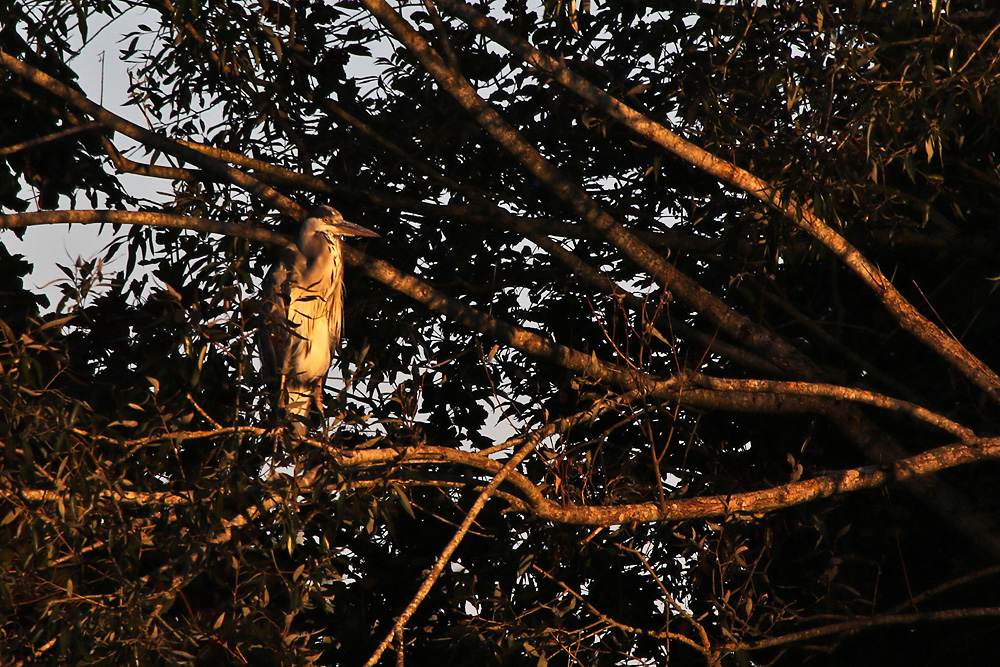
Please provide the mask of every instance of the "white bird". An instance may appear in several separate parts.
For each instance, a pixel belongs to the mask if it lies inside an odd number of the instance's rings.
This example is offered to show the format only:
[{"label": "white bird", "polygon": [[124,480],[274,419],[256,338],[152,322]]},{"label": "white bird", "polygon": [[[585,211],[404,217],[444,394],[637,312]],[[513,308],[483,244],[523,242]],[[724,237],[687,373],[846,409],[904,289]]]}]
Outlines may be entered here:
[{"label": "white bird", "polygon": [[341,214],[330,206],[318,206],[303,218],[297,243],[286,247],[279,262],[272,267],[265,281],[261,324],[257,334],[264,376],[276,383],[276,404],[279,412],[283,407],[299,436],[306,433],[306,418],[313,399],[322,416],[322,387],[330,367],[333,353],[340,341],[343,315],[343,267],[340,236],[378,237],[376,232],[344,220]]}]

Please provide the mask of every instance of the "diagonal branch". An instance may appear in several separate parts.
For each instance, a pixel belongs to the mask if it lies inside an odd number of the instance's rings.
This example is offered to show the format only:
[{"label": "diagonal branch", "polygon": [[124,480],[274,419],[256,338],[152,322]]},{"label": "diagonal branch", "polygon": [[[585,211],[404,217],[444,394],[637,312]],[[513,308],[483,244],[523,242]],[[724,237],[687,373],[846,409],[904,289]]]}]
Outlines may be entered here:
[{"label": "diagonal branch", "polygon": [[726,651],[757,650],[769,648],[826,636],[837,635],[845,636],[855,634],[869,628],[891,625],[912,625],[919,622],[925,622],[1000,617],[1000,607],[979,607],[971,608],[901,614],[878,615],[835,623],[754,642],[735,644],[723,647]]},{"label": "diagonal branch", "polygon": [[176,141],[124,119],[93,102],[84,95],[41,71],[24,63],[5,52],[0,51],[0,69],[5,69],[63,99],[67,104],[88,115],[106,128],[123,134],[149,147],[157,149],[202,168],[246,190],[270,206],[295,217],[300,217],[303,211],[297,203],[252,177],[217,160],[208,159],[201,153]]}]

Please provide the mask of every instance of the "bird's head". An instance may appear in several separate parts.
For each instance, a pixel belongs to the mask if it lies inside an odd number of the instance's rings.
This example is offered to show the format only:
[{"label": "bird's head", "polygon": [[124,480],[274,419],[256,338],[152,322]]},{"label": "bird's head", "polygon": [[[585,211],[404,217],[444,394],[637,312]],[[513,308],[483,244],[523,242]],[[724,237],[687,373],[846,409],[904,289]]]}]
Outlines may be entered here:
[{"label": "bird's head", "polygon": [[346,221],[338,211],[328,205],[322,205],[310,211],[303,221],[302,232],[303,236],[318,233],[323,235],[331,243],[335,241],[337,237],[344,236],[379,237],[377,233],[359,225]]}]

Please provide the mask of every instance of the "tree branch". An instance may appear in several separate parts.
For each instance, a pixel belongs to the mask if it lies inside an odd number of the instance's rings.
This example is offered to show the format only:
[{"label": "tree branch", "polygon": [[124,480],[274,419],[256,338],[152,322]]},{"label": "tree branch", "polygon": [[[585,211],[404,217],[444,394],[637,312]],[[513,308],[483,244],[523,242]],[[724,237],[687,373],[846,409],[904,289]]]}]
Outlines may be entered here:
[{"label": "tree branch", "polygon": [[73,107],[90,116],[106,128],[124,134],[149,147],[155,148],[203,168],[248,191],[265,203],[293,217],[300,218],[303,210],[297,203],[248,175],[217,160],[208,160],[199,152],[150,130],[144,128],[114,114],[95,103],[82,94],[39,70],[28,65],[0,50],[0,67],[9,71],[61,98]]},{"label": "tree branch", "polygon": [[[964,464],[1000,458],[1000,437],[972,442],[947,445],[881,466],[868,466],[834,472],[761,490],[728,495],[666,500],[664,504],[652,502],[612,506],[566,505],[549,500],[530,479],[516,472],[508,474],[509,482],[522,493],[534,514],[539,518],[559,523],[602,526],[626,523],[672,521],[773,511],[840,494],[875,488],[894,482],[904,482]],[[453,462],[495,473],[502,467],[493,460],[452,448],[426,446],[402,450],[365,450],[349,452],[332,448],[328,451],[342,466],[368,465],[393,461],[399,464]]]},{"label": "tree branch", "polygon": [[[835,385],[757,380],[734,380],[695,374],[689,378],[695,385],[712,390],[709,394],[684,387],[685,378],[679,377],[665,379],[635,371],[620,370],[607,363],[495,318],[447,297],[414,277],[403,274],[387,263],[345,246],[345,258],[379,281],[472,328],[531,355],[630,389],[641,388],[647,396],[676,400],[688,405],[746,411],[780,412],[813,410],[827,412],[821,403],[807,401],[799,404],[781,400],[780,395],[834,398],[859,402],[905,413],[966,440],[976,439],[976,435],[971,430],[920,406],[872,392]],[[64,223],[97,223],[150,225],[228,235],[271,244],[286,245],[291,241],[281,234],[259,227],[146,211],[73,210],[69,211],[44,211],[0,216],[0,228],[24,227],[30,225]]]},{"label": "tree branch", "polygon": [[[836,495],[871,489],[897,482],[904,482],[969,463],[1000,458],[1000,437],[942,446],[880,466],[867,466],[839,471],[831,471],[806,480],[800,480],[764,489],[733,494],[668,499],[663,501],[604,506],[567,504],[550,500],[530,478],[512,469],[505,473],[505,480],[520,493],[530,512],[540,519],[566,524],[604,526],[619,524],[690,520],[741,514],[756,514],[783,509]],[[489,457],[452,447],[434,446],[356,450],[339,448],[321,441],[307,440],[313,445],[322,448],[335,464],[346,469],[363,469],[372,467],[448,463],[460,465],[496,476],[505,467]],[[152,502],[168,505],[195,502],[191,497],[169,493],[124,492],[110,489],[100,494],[110,499],[139,503]],[[598,404],[585,412],[549,425],[527,436],[515,436],[505,445],[522,447],[540,433],[540,440],[582,421],[602,404]],[[53,502],[67,497],[65,490],[37,490],[15,494],[34,502]],[[231,429],[216,431],[163,434],[163,439],[193,439],[228,433]],[[266,436],[267,430],[241,427],[238,432]],[[124,441],[124,447],[156,441],[145,438],[134,441]],[[97,436],[110,442],[121,443],[119,439]],[[312,476],[302,478],[311,485]],[[15,492],[4,490],[4,497]]]}]

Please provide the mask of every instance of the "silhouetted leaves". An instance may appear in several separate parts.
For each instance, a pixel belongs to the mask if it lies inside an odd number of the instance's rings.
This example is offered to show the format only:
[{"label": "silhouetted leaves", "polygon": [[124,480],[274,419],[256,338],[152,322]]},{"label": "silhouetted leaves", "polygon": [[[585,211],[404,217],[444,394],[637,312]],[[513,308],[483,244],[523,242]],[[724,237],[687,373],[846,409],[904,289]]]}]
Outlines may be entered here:
[{"label": "silhouetted leaves", "polygon": [[[327,428],[305,443],[277,430],[251,346],[260,280],[276,252],[244,240],[138,226],[121,231],[104,257],[70,265],[56,305],[30,288],[29,261],[0,247],[0,662],[44,664],[363,664],[406,605],[491,475],[439,460],[417,464],[404,457],[422,446],[476,452],[586,410],[623,389],[494,340],[349,270],[344,351],[326,390]],[[324,181],[324,188],[246,168],[301,204],[328,202],[383,236],[362,247],[458,302],[636,374],[817,381],[815,377],[775,377],[709,343],[745,348],[739,337],[674,293],[592,229],[500,145],[356,1],[152,2],[119,51],[132,67],[131,100],[157,132],[231,151]],[[984,2],[775,2],[545,3],[544,8],[513,0],[477,5],[499,23],[647,116],[808,204],[881,269],[907,298],[991,368],[999,368],[997,295],[1000,152],[996,10]],[[966,515],[983,521],[985,540],[996,532],[995,464],[981,462],[937,476],[962,499],[953,509],[920,500],[905,486],[839,496],[768,513],[649,524],[582,526],[539,520],[511,483],[490,501],[402,637],[409,664],[802,664],[983,664],[993,653],[992,619],[838,633],[767,645],[793,633],[874,615],[996,606],[994,555],[961,527]],[[421,3],[403,12],[438,53],[455,52],[459,69],[514,128],[615,218],[729,308],[802,350],[823,382],[908,399],[989,437],[997,432],[996,408],[956,371],[902,329],[851,272],[792,223],[650,143],[442,10],[442,30]],[[645,396],[621,402],[544,440],[517,471],[557,507],[606,506],[758,491],[830,471],[874,465],[862,447],[884,437],[916,454],[955,439],[901,413],[864,407],[859,431],[834,418],[846,400],[782,412],[759,412]],[[97,127],[0,155],[1,212],[43,208],[137,207],[111,165],[104,140],[120,139]],[[141,5],[131,2],[33,0],[0,6],[0,49],[72,87],[85,66],[72,55],[102,22]],[[0,71],[0,149],[44,138],[86,122],[63,99]],[[204,171],[189,182],[174,171],[163,211],[295,230],[248,193]],[[604,293],[524,233],[512,230],[494,206],[513,215],[642,302]],[[399,452],[379,465],[351,466],[327,448]],[[146,146],[128,155],[135,161],[180,167]]]}]

